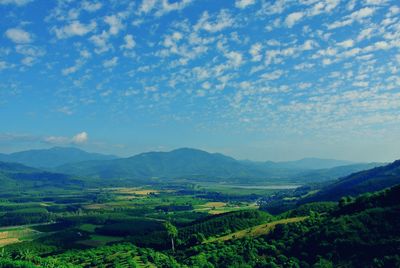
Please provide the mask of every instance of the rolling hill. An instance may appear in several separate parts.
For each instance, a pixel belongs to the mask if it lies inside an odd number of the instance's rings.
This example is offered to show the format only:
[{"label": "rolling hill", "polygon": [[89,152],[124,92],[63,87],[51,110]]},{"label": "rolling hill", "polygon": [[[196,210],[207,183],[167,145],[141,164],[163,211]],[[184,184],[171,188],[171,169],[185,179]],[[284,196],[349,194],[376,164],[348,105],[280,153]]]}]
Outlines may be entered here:
[{"label": "rolling hill", "polygon": [[54,147],[49,149],[31,150],[24,151],[8,154],[0,154],[0,161],[7,162],[15,163],[19,163],[25,165],[38,168],[52,168],[69,163],[73,163],[92,160],[108,160],[117,158],[111,155],[106,155],[95,153],[89,153],[85,151],[75,148],[71,147]]}]

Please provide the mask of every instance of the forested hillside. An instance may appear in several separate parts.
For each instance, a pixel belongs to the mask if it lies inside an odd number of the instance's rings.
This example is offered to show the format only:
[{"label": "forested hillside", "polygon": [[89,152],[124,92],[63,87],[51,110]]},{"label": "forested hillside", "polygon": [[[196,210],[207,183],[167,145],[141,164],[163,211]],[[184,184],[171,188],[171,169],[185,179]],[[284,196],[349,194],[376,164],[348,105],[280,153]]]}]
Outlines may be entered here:
[{"label": "forested hillside", "polygon": [[400,183],[400,159],[388,165],[374,168],[349,175],[349,176],[342,178],[332,184],[328,185],[313,195],[303,199],[301,202],[322,201],[339,200],[343,196],[347,195],[356,196],[362,193],[380,190]]},{"label": "forested hillside", "polygon": [[85,183],[81,180],[69,175],[58,173],[49,172],[25,166],[21,164],[12,163],[0,162],[0,183],[1,185],[0,192],[14,191],[27,190],[34,190],[39,188],[43,190],[47,188],[55,188],[62,189],[82,187]]}]

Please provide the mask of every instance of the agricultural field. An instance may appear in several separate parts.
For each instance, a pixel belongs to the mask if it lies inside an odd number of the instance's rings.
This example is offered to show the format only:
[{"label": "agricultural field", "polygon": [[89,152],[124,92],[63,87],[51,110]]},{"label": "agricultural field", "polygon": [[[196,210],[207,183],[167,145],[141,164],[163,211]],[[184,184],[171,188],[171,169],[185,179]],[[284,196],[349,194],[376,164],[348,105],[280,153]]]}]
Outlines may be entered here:
[{"label": "agricultural field", "polygon": [[25,241],[33,240],[42,236],[44,234],[30,227],[10,227],[8,228],[1,228],[0,231],[0,247],[4,247],[4,246]]},{"label": "agricultural field", "polygon": [[84,191],[64,191],[41,194],[34,192],[26,192],[23,197],[11,196],[1,199],[0,206],[2,213],[0,220],[0,240],[0,247],[17,248],[16,244],[34,246],[38,244],[45,247],[50,251],[58,250],[91,248],[123,242],[134,242],[141,245],[157,248],[166,248],[163,223],[168,221],[179,227],[208,216],[244,210],[254,210],[258,208],[253,196],[225,194],[203,190],[194,190],[183,187],[179,188],[166,186],[153,188],[149,186],[143,187],[117,187],[88,189]]},{"label": "agricultural field", "polygon": [[194,210],[194,211],[201,212],[206,212],[213,215],[219,214],[246,209],[257,209],[258,205],[255,203],[243,202],[245,203],[239,202],[235,203],[217,202],[207,202],[207,203],[199,205],[198,204]]}]

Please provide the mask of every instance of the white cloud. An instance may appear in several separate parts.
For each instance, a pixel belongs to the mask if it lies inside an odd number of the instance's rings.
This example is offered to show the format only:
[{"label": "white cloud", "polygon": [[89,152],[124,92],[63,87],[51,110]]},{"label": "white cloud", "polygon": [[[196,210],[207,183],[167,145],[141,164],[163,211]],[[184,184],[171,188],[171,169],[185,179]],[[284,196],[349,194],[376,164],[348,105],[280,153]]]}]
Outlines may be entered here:
[{"label": "white cloud", "polygon": [[28,66],[32,66],[34,63],[36,59],[33,57],[28,56],[28,57],[23,58],[21,61],[22,64]]},{"label": "white cloud", "polygon": [[84,143],[88,141],[88,136],[87,132],[82,132],[80,133],[79,133],[74,136],[73,135],[72,142],[78,144]]},{"label": "white cloud", "polygon": [[313,16],[318,15],[322,13],[328,13],[330,12],[338,6],[340,2],[340,0],[325,0],[323,1],[317,1],[317,2],[307,13],[308,16]]},{"label": "white cloud", "polygon": [[58,39],[63,39],[75,36],[83,36],[96,29],[97,25],[96,22],[92,21],[91,23],[87,24],[83,24],[78,21],[74,20],[76,21],[73,21],[69,24],[65,26],[60,28],[54,27],[52,30],[56,35]]},{"label": "white cloud", "polygon": [[224,30],[224,29],[232,26],[234,22],[234,21],[231,17],[228,11],[224,10],[221,10],[217,17],[213,19],[210,19],[210,15],[207,11],[203,12],[202,16],[194,27],[196,31],[200,29],[210,32],[218,32]]},{"label": "white cloud", "polygon": [[64,75],[68,75],[76,72],[79,68],[79,66],[78,65],[74,65],[74,66],[69,67],[62,70],[62,74]]},{"label": "white cloud", "polygon": [[0,5],[14,4],[18,6],[22,6],[27,4],[33,1],[34,0],[0,0]]},{"label": "white cloud", "polygon": [[319,45],[314,41],[312,40],[306,40],[300,48],[300,50],[305,51],[311,50],[315,48],[315,47]]},{"label": "white cloud", "polygon": [[155,15],[157,16],[161,16],[167,13],[174,11],[182,10],[183,9],[193,2],[193,0],[186,0],[176,1],[172,3],[169,2],[169,0],[161,0],[161,8],[157,11]]},{"label": "white cloud", "polygon": [[372,34],[374,30],[374,28],[365,28],[367,29],[363,29],[359,34],[357,38],[357,41],[361,41],[365,39],[370,39],[372,36]]},{"label": "white cloud", "polygon": [[287,27],[291,28],[298,22],[303,18],[304,14],[303,12],[295,12],[288,15],[285,20],[285,23]]},{"label": "white cloud", "polygon": [[63,69],[62,72],[63,75],[68,75],[76,72],[86,63],[87,59],[91,57],[91,53],[89,51],[85,50],[81,50],[80,53],[80,57],[76,60],[74,65],[70,67]]},{"label": "white cloud", "polygon": [[12,42],[17,43],[28,43],[32,42],[32,35],[28,32],[19,28],[9,28],[5,33],[6,37],[10,39]]},{"label": "white cloud", "polygon": [[155,6],[158,1],[159,0],[143,0],[139,8],[139,12],[142,13],[148,13],[155,8]]},{"label": "white cloud", "polygon": [[354,41],[350,39],[337,43],[338,46],[345,48],[349,48],[354,46]]},{"label": "white cloud", "polygon": [[11,68],[15,67],[14,66],[14,64],[7,63],[6,61],[0,61],[0,71]]},{"label": "white cloud", "polygon": [[120,17],[116,15],[112,15],[110,16],[106,16],[104,19],[104,20],[109,26],[110,27],[108,32],[109,32],[110,35],[117,35],[124,27],[124,26]]},{"label": "white cloud", "polygon": [[283,71],[281,70],[276,70],[274,71],[269,73],[265,73],[261,75],[261,79],[262,78],[266,80],[276,80],[280,78],[283,74]]},{"label": "white cloud", "polygon": [[135,47],[136,43],[132,35],[130,34],[126,35],[125,34],[124,40],[125,42],[122,46],[121,44],[121,49],[133,49]]},{"label": "white cloud", "polygon": [[383,49],[381,50],[389,49],[390,47],[390,45],[385,41],[379,41],[374,44],[374,45],[376,49]]},{"label": "white cloud", "polygon": [[350,18],[354,20],[359,21],[363,19],[372,15],[375,11],[375,9],[374,8],[366,7],[364,8],[363,8],[354,12],[350,15]]},{"label": "white cloud", "polygon": [[123,23],[123,19],[125,15],[121,13],[120,13],[116,15],[105,16],[104,21],[109,27],[108,31],[104,30],[99,34],[94,35],[89,38],[89,39],[96,47],[95,52],[99,54],[103,53],[111,49],[113,46],[111,42],[109,42],[110,37],[118,35],[121,30],[124,29],[125,25]]},{"label": "white cloud", "polygon": [[57,111],[58,112],[62,113],[66,115],[72,115],[74,113],[71,108],[67,106],[65,106],[58,108]]},{"label": "white cloud", "polygon": [[242,64],[243,60],[243,55],[238,52],[233,51],[225,53],[225,55],[229,60],[230,64],[234,66],[234,67],[238,67]]},{"label": "white cloud", "polygon": [[262,4],[262,8],[257,13],[257,15],[261,15],[262,16],[267,15],[280,14],[289,6],[287,0],[278,0],[274,1],[264,1]]},{"label": "white cloud", "polygon": [[102,5],[100,2],[94,2],[84,1],[82,4],[82,8],[87,11],[90,12],[94,12],[100,9],[101,9]]},{"label": "white cloud", "polygon": [[249,51],[249,52],[252,56],[252,61],[260,61],[262,59],[262,55],[261,53],[262,47],[261,43],[256,43],[252,45]]},{"label": "white cloud", "polygon": [[294,66],[294,69],[297,70],[301,70],[313,68],[316,65],[312,63],[301,63],[299,64]]},{"label": "white cloud", "polygon": [[383,5],[387,3],[389,1],[385,0],[365,0],[365,4],[368,5]]},{"label": "white cloud", "polygon": [[34,46],[27,44],[19,44],[15,46],[15,50],[17,53],[25,56],[21,61],[22,64],[28,66],[32,66],[35,61],[40,57],[44,55],[45,55],[46,51],[44,49]]},{"label": "white cloud", "polygon": [[43,140],[44,142],[52,144],[65,144],[69,143],[70,140],[66,137],[58,136],[47,136],[49,137],[44,137]]},{"label": "white cloud", "polygon": [[101,54],[99,53],[103,53],[107,51],[112,47],[108,42],[109,35],[108,34],[106,31],[103,31],[102,33],[98,35],[94,35],[89,38],[89,39],[96,47],[95,52]]},{"label": "white cloud", "polygon": [[103,67],[106,68],[112,68],[116,66],[118,62],[118,57],[114,57],[111,59],[103,61]]},{"label": "white cloud", "polygon": [[346,16],[344,20],[334,22],[328,25],[328,29],[330,29],[330,30],[342,27],[353,24],[356,21],[360,22],[367,18],[371,16],[376,12],[375,8],[368,7],[364,7],[354,12],[347,16]]},{"label": "white cloud", "polygon": [[[55,144],[81,144],[86,143],[89,139],[88,133],[84,131],[75,135],[71,138],[72,137],[60,136],[50,136],[42,137],[41,140],[46,143]],[[63,107],[58,110],[58,111],[64,113],[68,115],[72,114],[71,110],[67,107]]]},{"label": "white cloud", "polygon": [[236,0],[235,5],[238,8],[243,9],[251,5],[255,4],[256,1],[254,0]]},{"label": "white cloud", "polygon": [[351,85],[358,87],[366,87],[370,84],[368,82],[364,81],[357,81],[359,82],[355,82]]},{"label": "white cloud", "polygon": [[354,9],[356,5],[356,0],[351,0],[349,1],[348,2],[346,6],[346,9],[349,11],[355,10]]}]

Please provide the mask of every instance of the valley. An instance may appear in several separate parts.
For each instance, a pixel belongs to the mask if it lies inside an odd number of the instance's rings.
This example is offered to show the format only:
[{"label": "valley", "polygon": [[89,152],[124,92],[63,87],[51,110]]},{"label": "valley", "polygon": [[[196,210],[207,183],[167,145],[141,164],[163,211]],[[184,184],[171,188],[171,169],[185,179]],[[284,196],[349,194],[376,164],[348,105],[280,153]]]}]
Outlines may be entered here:
[{"label": "valley", "polygon": [[[162,175],[156,178],[132,177],[108,178],[91,175],[60,173],[57,168],[45,169],[8,162],[0,162],[0,177],[4,186],[0,192],[0,267],[215,267],[330,267],[329,265],[353,265],[363,253],[358,249],[347,255],[343,250],[350,245],[356,245],[371,253],[365,260],[366,264],[380,262],[386,265],[397,262],[398,236],[393,230],[400,227],[398,194],[400,181],[400,161],[387,165],[363,164],[374,168],[353,173],[341,178],[314,180],[301,179],[301,174],[321,173],[321,169],[304,167],[299,171],[300,162],[279,165],[281,178],[276,178],[276,166],[263,172],[275,172],[271,178],[230,176],[238,170],[230,164],[219,170],[217,174],[205,173],[210,163],[220,158],[235,163],[234,159],[201,151],[184,149],[178,151],[179,157],[175,158],[177,152],[152,158],[158,153],[149,153],[152,159],[146,169]],[[165,155],[175,160],[174,175],[165,166]],[[350,172],[352,168],[332,167],[322,160],[328,168],[322,173],[327,174],[333,169],[335,174],[338,169]],[[376,236],[376,241],[385,251],[375,251],[375,245],[365,240]],[[89,160],[104,169],[104,162],[117,160]],[[107,170],[119,175],[124,165]],[[246,168],[252,168],[260,164],[246,164]],[[188,170],[188,161],[194,163]],[[182,172],[191,172],[185,178]],[[298,174],[298,179],[293,179],[293,174]],[[373,230],[365,237],[366,230]],[[341,237],[340,244],[335,237]],[[72,165],[82,166],[80,162]]]}]

